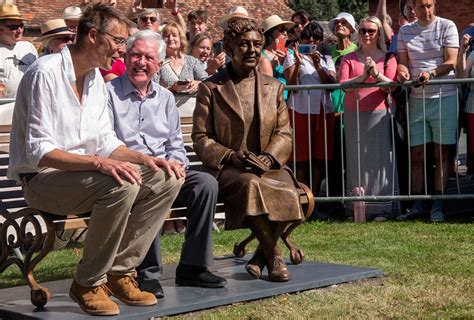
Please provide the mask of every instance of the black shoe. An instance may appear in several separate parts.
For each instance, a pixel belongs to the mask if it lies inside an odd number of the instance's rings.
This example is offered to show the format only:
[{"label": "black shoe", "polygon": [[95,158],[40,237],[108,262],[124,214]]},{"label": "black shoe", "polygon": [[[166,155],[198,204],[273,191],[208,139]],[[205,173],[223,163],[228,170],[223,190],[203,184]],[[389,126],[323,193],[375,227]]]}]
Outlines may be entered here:
[{"label": "black shoe", "polygon": [[315,209],[309,219],[311,221],[316,221],[314,220],[323,221],[329,221],[331,217],[326,213],[324,211],[320,211]]},{"label": "black shoe", "polygon": [[139,286],[140,290],[148,292],[154,294],[157,299],[160,299],[164,297],[164,292],[162,287],[159,281],[155,279],[151,279],[149,280],[145,280],[141,282],[139,282]]},{"label": "black shoe", "polygon": [[224,287],[228,282],[223,278],[215,275],[209,271],[206,267],[202,267],[189,265],[179,264],[176,270],[176,274],[175,283],[182,286],[204,287],[207,288],[217,288]]}]

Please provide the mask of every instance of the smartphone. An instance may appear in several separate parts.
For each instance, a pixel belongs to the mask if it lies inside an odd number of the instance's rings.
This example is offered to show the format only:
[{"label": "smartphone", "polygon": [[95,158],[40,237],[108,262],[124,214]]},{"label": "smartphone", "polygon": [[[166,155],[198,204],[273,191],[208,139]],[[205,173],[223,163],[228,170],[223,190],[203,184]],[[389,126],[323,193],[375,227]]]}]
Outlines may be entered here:
[{"label": "smartphone", "polygon": [[317,45],[313,44],[300,44],[298,47],[298,51],[300,54],[304,54],[307,55],[312,54],[317,52]]},{"label": "smartphone", "polygon": [[281,40],[280,40],[277,42],[276,49],[282,52],[287,53],[287,49],[285,45],[285,41]]},{"label": "smartphone", "polygon": [[223,45],[222,41],[220,41],[213,44],[213,49],[214,55],[218,55],[224,51],[223,49]]},{"label": "smartphone", "polygon": [[164,6],[164,0],[142,0],[142,8],[163,8]]},{"label": "smartphone", "polygon": [[186,80],[182,81],[184,80],[181,80],[177,81],[177,84],[180,85],[185,85],[189,84],[190,81]]}]

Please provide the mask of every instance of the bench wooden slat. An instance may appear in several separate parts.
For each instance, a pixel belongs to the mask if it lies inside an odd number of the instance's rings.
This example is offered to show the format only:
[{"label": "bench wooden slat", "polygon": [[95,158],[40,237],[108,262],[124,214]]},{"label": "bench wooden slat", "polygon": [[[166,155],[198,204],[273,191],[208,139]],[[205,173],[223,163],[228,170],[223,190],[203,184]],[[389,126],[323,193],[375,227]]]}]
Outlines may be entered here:
[{"label": "bench wooden slat", "polygon": [[8,209],[16,209],[26,207],[28,206],[25,201],[24,199],[20,199],[16,200],[8,201],[3,201],[4,206]]},{"label": "bench wooden slat", "polygon": [[9,134],[1,133],[0,134],[0,143],[4,143],[2,144],[9,143],[10,141],[10,136]]},{"label": "bench wooden slat", "polygon": [[[17,185],[16,181],[10,180],[0,180],[0,189],[11,187],[17,186]],[[3,197],[2,198],[3,200]]]},{"label": "bench wooden slat", "polygon": [[0,125],[0,133],[8,133],[8,135],[11,131],[11,124],[7,124],[9,125]]},{"label": "bench wooden slat", "polygon": [[184,135],[190,135],[192,132],[192,126],[182,126],[181,128],[183,136]]},{"label": "bench wooden slat", "polygon": [[192,124],[193,122],[193,117],[191,116],[182,116],[181,118],[180,116],[180,121],[181,125],[183,125]]}]

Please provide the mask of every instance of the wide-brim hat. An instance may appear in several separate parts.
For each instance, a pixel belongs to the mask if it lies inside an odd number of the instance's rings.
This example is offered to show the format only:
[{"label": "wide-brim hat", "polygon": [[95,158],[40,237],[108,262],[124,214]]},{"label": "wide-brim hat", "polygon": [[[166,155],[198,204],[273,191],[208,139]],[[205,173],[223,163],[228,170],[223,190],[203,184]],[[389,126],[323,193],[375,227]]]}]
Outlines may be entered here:
[{"label": "wide-brim hat", "polygon": [[295,24],[294,22],[290,21],[285,21],[281,19],[278,15],[273,15],[264,20],[261,26],[263,30],[264,33],[275,27],[282,25],[286,27],[288,29],[292,28]]},{"label": "wide-brim hat", "polygon": [[15,20],[24,20],[21,16],[17,6],[12,4],[6,3],[5,3],[0,6],[0,20],[8,20],[6,19]]},{"label": "wide-brim hat", "polygon": [[239,6],[235,6],[230,9],[229,14],[221,18],[219,25],[225,29],[226,29],[230,21],[241,18],[244,19],[255,20],[254,18],[250,17],[247,11],[244,7]]},{"label": "wide-brim hat", "polygon": [[65,22],[63,19],[52,19],[54,20],[49,20],[41,24],[41,36],[37,40],[42,42],[42,41],[59,36],[66,35],[74,36],[76,34],[70,31],[69,31]]},{"label": "wide-brim hat", "polygon": [[357,31],[357,28],[354,17],[350,14],[345,12],[341,12],[334,18],[329,21],[328,26],[332,33],[334,31],[335,23],[335,22],[339,20],[344,19],[349,23],[353,30],[352,29],[352,33]]},{"label": "wide-brim hat", "polygon": [[70,20],[77,21],[81,18],[82,14],[82,12],[80,8],[76,6],[69,6],[71,7],[66,7],[63,12],[63,19],[66,20]]}]

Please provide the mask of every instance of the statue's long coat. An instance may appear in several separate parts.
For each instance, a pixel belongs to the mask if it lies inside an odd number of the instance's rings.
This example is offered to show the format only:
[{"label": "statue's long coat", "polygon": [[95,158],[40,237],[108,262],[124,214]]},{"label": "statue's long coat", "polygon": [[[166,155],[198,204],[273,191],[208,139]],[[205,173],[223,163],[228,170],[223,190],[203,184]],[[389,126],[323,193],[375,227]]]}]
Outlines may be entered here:
[{"label": "statue's long coat", "polygon": [[[273,78],[259,73],[256,74],[255,92],[237,92],[228,72],[233,69],[228,67],[200,84],[193,119],[193,129],[192,136],[194,143],[194,149],[206,169],[218,179],[220,195],[225,205],[227,229],[234,229],[243,227],[244,217],[248,215],[268,214],[268,218],[272,221],[295,221],[305,219],[299,201],[299,197],[296,187],[296,181],[288,169],[284,168],[292,150],[292,138],[287,108],[283,96],[283,87],[281,83]],[[257,111],[255,115],[259,118],[259,134],[254,132],[253,136],[259,137],[261,151],[272,156],[275,162],[274,169],[261,176],[251,173],[243,172],[224,163],[232,151],[241,150],[244,139],[244,113],[247,108],[255,108],[255,106],[242,106],[238,95],[256,94]]]}]

